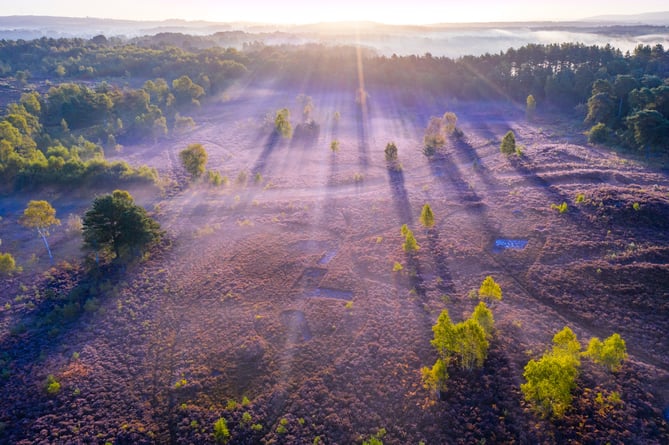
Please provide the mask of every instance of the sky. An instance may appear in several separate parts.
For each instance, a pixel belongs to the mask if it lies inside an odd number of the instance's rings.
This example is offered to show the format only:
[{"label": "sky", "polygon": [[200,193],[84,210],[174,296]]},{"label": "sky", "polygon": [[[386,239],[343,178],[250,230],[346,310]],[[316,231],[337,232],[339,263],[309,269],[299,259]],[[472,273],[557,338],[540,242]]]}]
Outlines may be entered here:
[{"label": "sky", "polygon": [[239,21],[292,24],[345,21],[372,21],[391,24],[422,24],[467,22],[558,20],[572,20],[598,15],[621,14],[634,14],[669,10],[668,0],[639,0],[635,1],[605,0],[592,1],[564,0],[557,2],[543,2],[539,0],[461,0],[457,1],[443,0],[225,0],[110,0],[102,1],[80,0],[22,0],[5,3],[0,10],[0,15],[39,15],[146,20],[180,19],[225,22]]}]

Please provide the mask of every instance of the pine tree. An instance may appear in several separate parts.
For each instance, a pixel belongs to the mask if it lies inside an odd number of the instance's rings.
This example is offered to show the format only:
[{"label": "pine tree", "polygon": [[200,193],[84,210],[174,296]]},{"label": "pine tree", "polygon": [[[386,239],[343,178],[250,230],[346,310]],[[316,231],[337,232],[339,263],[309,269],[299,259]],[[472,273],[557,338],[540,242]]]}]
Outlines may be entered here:
[{"label": "pine tree", "polygon": [[515,153],[516,149],[516,142],[514,134],[510,129],[505,135],[502,140],[501,144],[500,149],[503,154],[508,155]]},{"label": "pine tree", "polygon": [[498,301],[502,299],[502,292],[501,288],[494,280],[491,276],[487,276],[482,283],[480,287],[478,292],[481,299],[485,301]]},{"label": "pine tree", "polygon": [[433,213],[431,208],[429,204],[425,204],[422,209],[420,217],[420,220],[421,224],[427,228],[430,228],[434,226],[435,222]]},{"label": "pine tree", "polygon": [[405,240],[403,247],[406,252],[413,252],[419,250],[420,248],[414,236],[412,231],[409,229],[407,229]]}]

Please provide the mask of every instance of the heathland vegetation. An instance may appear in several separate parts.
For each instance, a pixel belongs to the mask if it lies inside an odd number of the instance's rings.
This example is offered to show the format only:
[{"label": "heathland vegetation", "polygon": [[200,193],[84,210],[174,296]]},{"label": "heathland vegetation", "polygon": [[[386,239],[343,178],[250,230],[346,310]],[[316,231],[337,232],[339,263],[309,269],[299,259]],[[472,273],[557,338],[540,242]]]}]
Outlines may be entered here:
[{"label": "heathland vegetation", "polygon": [[[6,242],[1,253],[0,394],[7,402],[0,410],[0,441],[19,442],[39,434],[42,442],[193,443],[433,443],[458,439],[465,443],[603,443],[662,442],[669,434],[658,412],[662,395],[652,385],[666,380],[665,293],[669,207],[666,176],[622,157],[665,159],[669,154],[669,53],[660,45],[640,45],[628,54],[614,48],[578,44],[532,45],[477,57],[381,56],[369,49],[321,44],[200,48],[190,36],[163,35],[131,40],[103,37],[0,41],[0,79],[14,90],[0,119],[0,227]],[[576,336],[592,336],[585,349]]]}]

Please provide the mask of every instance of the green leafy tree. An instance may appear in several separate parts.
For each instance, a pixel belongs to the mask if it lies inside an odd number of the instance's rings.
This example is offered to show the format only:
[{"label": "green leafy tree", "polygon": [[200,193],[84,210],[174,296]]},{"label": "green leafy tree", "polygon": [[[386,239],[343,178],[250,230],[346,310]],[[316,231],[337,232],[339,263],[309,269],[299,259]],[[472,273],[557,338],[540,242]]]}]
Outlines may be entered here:
[{"label": "green leafy tree", "polygon": [[389,142],[386,146],[385,150],[384,151],[386,161],[391,162],[395,162],[398,158],[398,149],[395,143],[393,142]]},{"label": "green leafy tree", "polygon": [[429,204],[425,204],[422,209],[420,217],[420,222],[424,227],[428,228],[432,228],[435,223],[434,216],[431,208]]},{"label": "green leafy tree", "polygon": [[198,178],[205,172],[208,155],[204,147],[200,144],[190,144],[187,148],[181,151],[179,155],[183,165],[187,172],[194,178]]},{"label": "green leafy tree", "polygon": [[424,135],[424,146],[423,153],[427,156],[433,156],[436,152],[437,149],[443,147],[446,141],[442,121],[443,120],[437,117],[432,117],[429,122]]},{"label": "green leafy tree", "polygon": [[421,374],[424,388],[429,391],[433,391],[437,393],[443,392],[447,390],[447,382],[449,377],[447,368],[449,364],[444,359],[438,358],[432,367],[425,367],[421,368]]},{"label": "green leafy tree", "polygon": [[407,233],[408,233],[409,229],[407,224],[403,224],[401,227],[400,232],[402,236],[406,237]]},{"label": "green leafy tree", "polygon": [[482,300],[476,307],[470,317],[474,320],[482,327],[488,338],[492,335],[494,327],[494,318],[492,312]]},{"label": "green leafy tree", "polygon": [[509,130],[503,138],[500,146],[500,150],[503,154],[508,155],[515,153],[516,149],[516,140],[513,131]]},{"label": "green leafy tree", "polygon": [[478,292],[479,298],[485,301],[492,301],[490,302],[498,301],[502,299],[502,291],[500,286],[495,281],[492,276],[486,276],[481,285]]},{"label": "green leafy tree", "polygon": [[111,194],[101,196],[95,199],[91,207],[86,213],[83,220],[83,236],[85,246],[95,250],[104,249],[111,250],[118,260],[126,253],[141,249],[158,240],[162,235],[159,224],[149,216],[144,208],[135,204],[133,197],[126,191],[116,190]]},{"label": "green leafy tree", "polygon": [[37,201],[32,199],[28,204],[23,214],[19,220],[19,223],[26,227],[37,230],[38,235],[42,238],[50,258],[53,261],[53,257],[47,240],[49,233],[49,228],[55,225],[60,225],[60,220],[55,217],[56,211],[51,205],[51,204],[44,200]]},{"label": "green leafy tree", "polygon": [[622,362],[627,358],[626,345],[624,341],[619,334],[615,333],[602,342],[599,338],[595,337],[591,339],[587,349],[585,355],[589,357],[595,362],[605,367],[612,372],[618,371],[622,365]]},{"label": "green leafy tree", "polygon": [[470,318],[454,326],[455,347],[453,351],[458,358],[461,369],[469,370],[482,367],[487,355],[489,344],[483,327],[475,320]]},{"label": "green leafy tree", "polygon": [[641,110],[628,117],[626,120],[627,125],[633,133],[634,140],[640,149],[648,146],[653,147],[658,147],[666,145],[667,137],[669,133],[669,120],[665,118],[662,114],[655,110]]},{"label": "green leafy tree", "polygon": [[293,133],[292,126],[290,122],[290,113],[287,108],[283,108],[276,112],[274,124],[275,124],[275,130],[283,137],[287,139],[291,138]]},{"label": "green leafy tree", "polygon": [[560,332],[556,333],[553,339],[553,351],[556,353],[564,353],[574,358],[579,363],[579,355],[581,350],[581,346],[574,332],[569,327],[565,326]]},{"label": "green leafy tree", "polygon": [[454,325],[449,315],[448,310],[444,309],[441,312],[435,324],[432,328],[433,334],[433,338],[431,341],[431,345],[436,349],[439,356],[441,358],[447,363],[450,358],[455,347],[456,340],[454,333]]},{"label": "green leafy tree", "polygon": [[200,105],[199,98],[205,95],[205,90],[199,85],[193,82],[186,74],[172,81],[172,89],[177,105],[193,105],[198,106]]},{"label": "green leafy tree", "polygon": [[572,392],[576,386],[576,378],[578,374],[578,368],[568,354],[547,353],[540,360],[530,360],[524,370],[524,377],[527,383],[521,384],[521,390],[525,398],[539,414],[545,417],[562,418],[573,400]]}]

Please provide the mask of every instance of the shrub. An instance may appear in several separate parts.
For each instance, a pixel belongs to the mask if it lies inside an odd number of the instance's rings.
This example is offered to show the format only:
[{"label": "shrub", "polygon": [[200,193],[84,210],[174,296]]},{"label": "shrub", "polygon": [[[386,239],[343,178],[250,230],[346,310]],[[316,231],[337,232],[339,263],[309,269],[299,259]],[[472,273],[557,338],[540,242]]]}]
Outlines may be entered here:
[{"label": "shrub", "polygon": [[53,375],[49,374],[47,378],[44,387],[45,385],[45,390],[48,395],[55,395],[59,393],[61,389],[61,385],[56,379]]},{"label": "shrub", "polygon": [[247,183],[248,179],[248,172],[244,171],[246,170],[241,170],[238,174],[237,178],[236,179],[237,184],[244,186]]},{"label": "shrub", "polygon": [[393,142],[389,142],[386,146],[385,151],[384,149],[385,158],[387,162],[393,162],[397,160],[398,158],[398,149],[395,143]]},{"label": "shrub", "polygon": [[397,262],[395,262],[393,266],[393,272],[398,272],[404,269],[401,263]]},{"label": "shrub", "polygon": [[432,367],[425,367],[421,368],[421,373],[423,385],[425,389],[439,393],[447,390],[447,381],[449,377],[447,369],[448,364],[439,357]]},{"label": "shrub", "polygon": [[559,214],[563,214],[567,212],[568,210],[568,206],[566,202],[564,202],[558,205],[556,204],[551,204],[551,209],[556,210],[557,210]]},{"label": "shrub", "polygon": [[10,253],[0,253],[0,274],[5,275],[10,275],[18,270],[15,260]]},{"label": "shrub", "polygon": [[615,333],[602,342],[599,338],[595,337],[591,339],[587,349],[585,355],[589,357],[595,362],[605,367],[612,372],[618,371],[622,365],[622,363],[627,357],[625,342],[619,334]]},{"label": "shrub", "polygon": [[424,146],[423,153],[427,156],[433,156],[436,152],[437,149],[444,146],[446,142],[441,118],[432,117],[429,122],[424,135]]},{"label": "shrub", "polygon": [[526,116],[527,120],[532,120],[535,114],[536,110],[536,101],[533,95],[531,95],[531,94],[527,96],[526,103]]},{"label": "shrub", "polygon": [[174,129],[180,132],[186,130],[195,126],[195,122],[192,117],[182,116],[177,112],[175,116]]},{"label": "shrub", "polygon": [[226,443],[230,438],[230,433],[225,419],[221,417],[214,424],[214,439],[219,443]]},{"label": "shrub", "polygon": [[340,145],[339,141],[335,139],[335,140],[332,141],[330,145],[330,150],[334,153],[339,151]]},{"label": "shrub", "polygon": [[221,175],[218,171],[207,170],[207,182],[212,185],[217,187],[222,185],[223,183],[223,179]]},{"label": "shrub", "polygon": [[593,143],[600,143],[598,144],[604,143],[608,140],[610,132],[606,125],[600,122],[596,124],[592,127],[590,129],[587,133],[588,138],[588,142]]},{"label": "shrub", "polygon": [[505,135],[502,140],[500,147],[501,152],[506,155],[510,155],[516,152],[516,140],[513,131],[509,130]]},{"label": "shrub", "polygon": [[480,287],[478,292],[479,298],[485,301],[498,301],[502,299],[502,292],[501,288],[494,280],[491,276],[486,276]]},{"label": "shrub", "polygon": [[205,172],[205,166],[207,162],[208,156],[207,152],[201,144],[190,144],[187,148],[181,151],[179,155],[183,165],[186,170],[193,178],[197,178]]},{"label": "shrub", "polygon": [[275,117],[274,122],[275,130],[283,137],[287,139],[291,138],[293,133],[292,126],[290,122],[290,112],[286,107],[277,111]]}]

